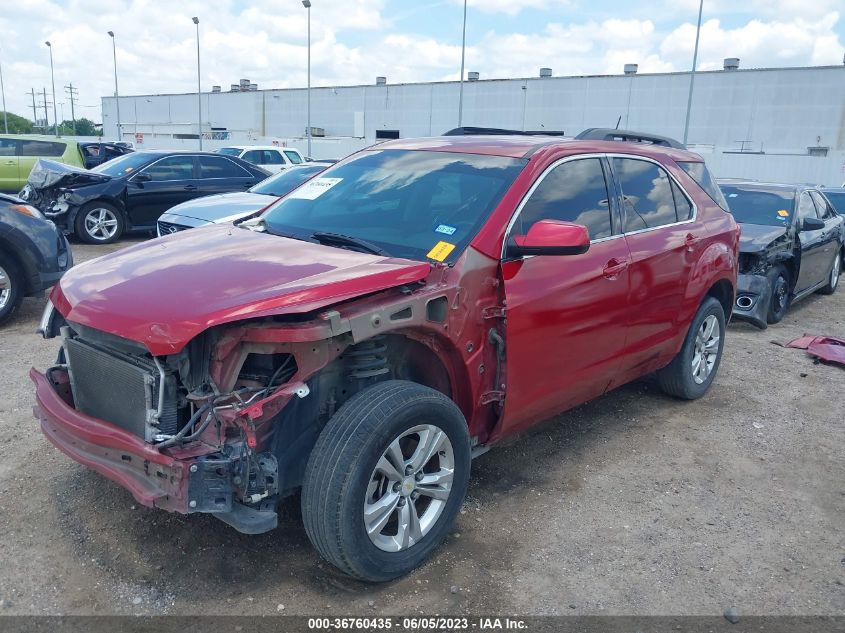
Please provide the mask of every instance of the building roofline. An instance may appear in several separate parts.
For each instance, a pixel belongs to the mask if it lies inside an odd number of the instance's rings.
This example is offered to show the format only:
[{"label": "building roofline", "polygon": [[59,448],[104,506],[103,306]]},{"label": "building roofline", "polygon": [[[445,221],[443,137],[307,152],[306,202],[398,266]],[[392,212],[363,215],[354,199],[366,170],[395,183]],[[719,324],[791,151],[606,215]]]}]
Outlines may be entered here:
[{"label": "building roofline", "polygon": [[[577,79],[600,79],[611,78],[635,80],[639,77],[648,77],[690,75],[691,70],[656,73],[639,73],[632,75],[616,74],[563,75],[548,77],[533,76],[529,77],[494,78],[479,79],[471,81],[465,80],[465,84],[500,82],[512,82],[527,81],[550,82],[558,80]],[[741,68],[734,70],[696,70],[697,75],[752,73],[761,72],[845,69],[845,64],[835,65],[780,67],[748,68]],[[361,88],[388,89],[392,87],[459,84],[458,80],[442,81],[389,83],[384,85],[377,85],[372,83],[364,84],[321,86],[311,86],[312,91]],[[218,93],[204,90],[201,94],[218,94],[222,95],[247,94],[292,91],[306,91],[307,87],[295,87],[269,88],[251,91],[222,91]],[[177,93],[162,93],[127,95],[121,95],[119,99],[125,99],[147,97],[166,97],[196,94],[192,92],[181,92]],[[115,99],[115,96],[101,96],[101,100]]]}]

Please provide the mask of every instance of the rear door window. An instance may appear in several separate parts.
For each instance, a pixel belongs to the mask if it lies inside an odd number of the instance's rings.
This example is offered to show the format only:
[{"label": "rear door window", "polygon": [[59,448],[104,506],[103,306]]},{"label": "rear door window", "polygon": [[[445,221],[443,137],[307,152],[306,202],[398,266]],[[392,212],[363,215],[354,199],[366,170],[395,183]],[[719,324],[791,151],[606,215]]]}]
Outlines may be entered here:
[{"label": "rear door window", "polygon": [[263,164],[262,155],[262,150],[251,150],[246,152],[240,157],[246,161],[256,165]]},{"label": "rear door window", "polygon": [[281,165],[285,163],[284,159],[279,151],[275,150],[263,150],[263,164],[272,165]]},{"label": "rear door window", "polygon": [[290,161],[291,163],[296,164],[300,164],[303,162],[301,158],[298,153],[288,150],[284,150],[284,153]]},{"label": "rear door window", "polygon": [[13,139],[0,138],[0,156],[16,156],[16,149],[17,141]]},{"label": "rear door window", "polygon": [[[671,180],[663,169],[657,165],[648,161],[630,158],[617,158],[613,159],[613,167],[622,190],[625,209],[624,220],[626,233],[668,225],[678,221]],[[686,220],[690,211],[682,209],[682,213],[687,213]]]},{"label": "rear door window", "polygon": [[[587,226],[591,240],[601,239],[612,235],[611,218],[608,192],[605,175],[601,160],[597,158],[585,158],[564,162],[554,168],[544,176],[526,202],[515,223],[512,231],[513,235],[525,235],[533,224],[542,219],[549,219],[570,222]],[[440,195],[447,196],[449,191],[445,190]]]},{"label": "rear door window", "polygon": [[66,146],[64,143],[35,140],[21,139],[21,156],[40,157],[60,157],[64,154]]},{"label": "rear door window", "polygon": [[222,157],[210,156],[202,156],[199,158],[200,166],[200,177],[204,179],[215,178],[235,178],[250,177],[249,173],[231,160]]}]

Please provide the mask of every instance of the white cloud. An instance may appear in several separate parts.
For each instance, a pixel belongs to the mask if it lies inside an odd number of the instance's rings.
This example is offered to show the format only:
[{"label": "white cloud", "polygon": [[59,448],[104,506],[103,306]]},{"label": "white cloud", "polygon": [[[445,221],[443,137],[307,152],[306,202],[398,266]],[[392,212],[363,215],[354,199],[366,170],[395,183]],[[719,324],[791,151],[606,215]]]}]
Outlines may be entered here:
[{"label": "white cloud", "polygon": [[[112,49],[107,30],[115,30],[121,95],[192,91],[196,85],[196,39],[190,16],[200,16],[203,90],[217,84],[225,88],[244,76],[264,87],[304,86],[306,82],[306,11],[299,0],[268,0],[245,8],[234,0],[216,0],[212,5],[204,0],[189,0],[166,4],[158,0],[17,0],[16,9],[0,15],[0,51],[9,110],[31,117],[30,87],[50,90],[49,54],[42,41],[52,41],[59,102],[65,101],[63,86],[71,80],[78,88],[82,107],[76,112],[100,120],[100,97],[113,93]],[[481,72],[482,78],[535,76],[542,65],[552,67],[556,75],[621,73],[624,63],[638,63],[640,72],[662,72],[688,69],[691,60],[698,0],[672,0],[671,4],[685,22],[665,31],[665,0],[645,1],[611,19],[585,19],[577,23],[561,23],[559,8],[574,6],[573,0],[467,0],[489,30],[472,33],[467,48],[467,69]],[[462,0],[435,0],[387,13],[387,0],[318,0],[312,9],[312,85],[373,83],[376,75],[386,75],[391,82],[457,79],[460,65],[460,13],[453,10]],[[844,54],[839,0],[750,0],[759,18],[739,20],[733,0],[707,0],[700,52],[700,68],[720,68],[723,57],[741,57],[743,67],[840,64]],[[447,5],[449,18],[434,33],[414,33],[416,15],[438,10]],[[535,10],[529,23],[536,24],[536,11],[547,11],[548,21],[532,29],[517,29],[515,15],[527,9]],[[713,15],[731,15],[731,29]],[[584,16],[589,16],[587,0],[578,0]]]}]

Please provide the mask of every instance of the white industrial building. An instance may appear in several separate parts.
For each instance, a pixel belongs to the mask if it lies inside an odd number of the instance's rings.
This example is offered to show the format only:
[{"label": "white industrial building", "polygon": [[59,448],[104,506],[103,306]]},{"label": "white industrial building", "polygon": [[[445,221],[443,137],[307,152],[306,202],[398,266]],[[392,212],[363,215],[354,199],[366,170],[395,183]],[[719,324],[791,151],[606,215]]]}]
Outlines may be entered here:
[{"label": "white industrial building", "polygon": [[[702,154],[718,175],[840,185],[845,178],[845,66],[763,69],[735,69],[738,60],[726,60],[725,71],[696,72],[688,138],[691,148]],[[588,127],[618,127],[683,138],[690,73],[638,74],[634,65],[628,65],[624,75],[556,77],[546,68],[535,78],[478,80],[473,72],[463,86],[463,125],[526,130],[554,130],[573,135]],[[311,88],[312,155],[316,158],[337,158],[386,138],[438,135],[458,125],[459,82],[391,84],[381,78],[373,85]],[[243,91],[233,84],[232,91],[201,93],[203,146],[208,149],[231,143],[274,143],[306,149],[307,89],[258,90],[247,82]],[[123,140],[134,141],[138,147],[197,147],[198,94],[120,96],[120,121]],[[115,97],[102,98],[104,137],[117,137],[117,105]]]}]

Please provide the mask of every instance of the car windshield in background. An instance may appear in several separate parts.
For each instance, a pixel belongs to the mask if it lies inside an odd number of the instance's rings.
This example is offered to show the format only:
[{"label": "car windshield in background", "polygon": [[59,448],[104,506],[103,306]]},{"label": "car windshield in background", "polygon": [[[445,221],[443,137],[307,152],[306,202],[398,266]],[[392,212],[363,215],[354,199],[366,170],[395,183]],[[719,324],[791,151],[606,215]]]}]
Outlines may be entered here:
[{"label": "car windshield in background", "polygon": [[91,169],[91,171],[114,177],[122,176],[136,171],[151,161],[155,156],[141,152],[136,152],[123,155],[103,163]]},{"label": "car windshield in background", "polygon": [[325,170],[326,166],[311,166],[286,170],[274,176],[269,177],[250,189],[251,193],[273,196],[281,196],[285,195],[317,174]]},{"label": "car windshield in background", "polygon": [[793,213],[795,196],[794,191],[790,190],[765,190],[757,188],[748,188],[738,185],[720,185],[731,211],[738,223],[778,226],[784,226],[788,224]]},{"label": "car windshield in background", "polygon": [[[454,261],[473,237],[526,163],[523,159],[445,152],[397,150],[374,150],[362,154],[317,176],[271,207],[263,216],[269,232],[308,240],[321,233],[338,235],[374,246],[391,256],[420,260]],[[352,249],[351,239],[342,244]]]},{"label": "car windshield in background", "polygon": [[823,191],[824,194],[839,215],[845,215],[845,191],[835,192]]},{"label": "car windshield in background", "polygon": [[217,153],[231,156],[235,156],[237,157],[241,154],[242,150],[238,148],[226,147],[228,148],[222,148],[217,150]]}]

